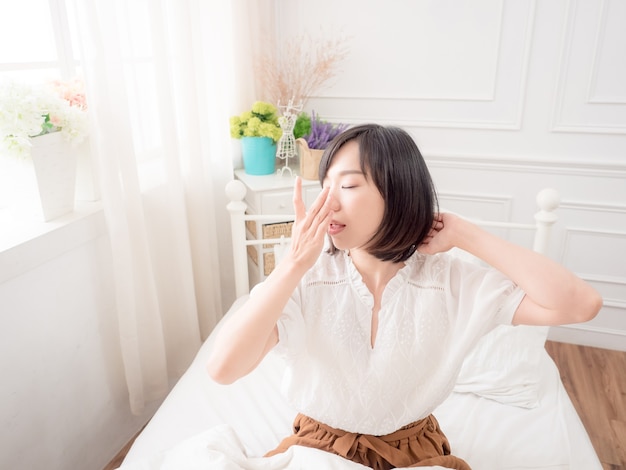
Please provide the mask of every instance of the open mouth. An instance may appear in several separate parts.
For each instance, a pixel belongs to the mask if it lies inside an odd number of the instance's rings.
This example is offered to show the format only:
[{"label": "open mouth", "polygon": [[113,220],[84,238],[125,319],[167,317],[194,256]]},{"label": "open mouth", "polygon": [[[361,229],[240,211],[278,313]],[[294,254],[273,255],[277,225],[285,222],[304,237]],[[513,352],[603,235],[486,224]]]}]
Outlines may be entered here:
[{"label": "open mouth", "polygon": [[345,227],[345,226],[346,225],[335,222],[331,222],[329,226],[328,233],[332,236],[337,234],[341,232]]}]

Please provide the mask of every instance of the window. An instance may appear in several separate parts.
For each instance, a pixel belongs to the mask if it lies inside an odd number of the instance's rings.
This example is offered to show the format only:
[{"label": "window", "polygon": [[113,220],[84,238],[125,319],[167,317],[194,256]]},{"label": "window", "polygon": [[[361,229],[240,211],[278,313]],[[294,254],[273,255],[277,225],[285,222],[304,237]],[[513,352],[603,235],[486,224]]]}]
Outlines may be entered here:
[{"label": "window", "polygon": [[[79,49],[75,44],[76,32],[70,26],[75,24],[72,4],[63,0],[23,0],[11,2],[10,14],[0,15],[0,80],[17,80],[35,84],[57,79],[67,80],[80,75]],[[14,208],[24,208],[32,205],[28,202],[37,199],[37,191],[33,173],[27,162],[19,162],[0,154],[0,228],[10,224],[12,220],[28,218],[29,214],[16,214]],[[16,205],[15,201],[24,202]]]},{"label": "window", "polygon": [[[35,84],[57,79],[68,80],[82,76],[79,36],[76,28],[78,15],[72,0],[22,0],[13,2],[11,15],[0,15],[0,80],[8,78]],[[110,8],[123,8],[118,17],[132,19],[132,28],[128,27],[129,35],[118,38],[120,53],[123,58],[127,104],[129,111],[129,127],[131,128],[141,188],[148,189],[164,181],[163,145],[159,107],[163,99],[159,100],[156,68],[154,52],[158,44],[150,20],[150,0],[134,0],[130,2],[117,2]],[[11,158],[3,158],[0,148],[0,231],[9,224],[16,222],[16,200],[24,202],[23,207],[38,205],[38,193],[32,165],[28,162],[17,162]],[[90,170],[81,172],[79,161],[78,191],[85,187],[87,193],[94,193]],[[33,218],[18,208],[18,219]],[[94,199],[77,194],[77,200]]]},{"label": "window", "polygon": [[18,2],[12,2],[11,15],[0,15],[0,74],[4,77],[10,77],[33,82],[51,79],[69,79],[79,74],[78,49],[75,45],[76,32],[69,27],[74,24],[74,12],[64,0],[22,0]]}]

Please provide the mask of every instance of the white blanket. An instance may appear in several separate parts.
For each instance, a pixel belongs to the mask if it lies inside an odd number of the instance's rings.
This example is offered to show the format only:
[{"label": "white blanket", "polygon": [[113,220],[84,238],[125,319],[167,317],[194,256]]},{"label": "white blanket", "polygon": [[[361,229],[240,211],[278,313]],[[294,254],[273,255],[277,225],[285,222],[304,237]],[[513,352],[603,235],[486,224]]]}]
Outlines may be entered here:
[{"label": "white blanket", "polygon": [[[271,352],[255,371],[230,386],[219,385],[210,380],[205,367],[211,344],[209,339],[202,347],[193,363],[176,385],[152,419],[133,444],[121,469],[126,470],[262,469],[361,469],[366,467],[352,463],[341,457],[318,450],[295,446],[283,454],[266,459],[259,457],[277,446],[282,439],[291,434],[296,411],[289,406],[279,390],[285,364]],[[535,373],[541,375],[538,406],[531,408],[506,405],[471,393],[453,393],[434,413],[450,442],[453,454],[465,460],[476,470],[602,470],[601,466],[588,437],[560,381],[556,367],[542,347]]]},{"label": "white blanket", "polygon": [[[299,446],[292,446],[285,452],[268,458],[258,457],[248,457],[244,447],[234,430],[228,425],[219,425],[184,441],[168,451],[157,454],[150,458],[123,465],[120,470],[273,470],[291,469],[314,470],[360,470],[369,468],[362,465],[351,462],[339,456],[320,450]],[[441,469],[444,467],[430,467],[419,467],[425,469]]]}]

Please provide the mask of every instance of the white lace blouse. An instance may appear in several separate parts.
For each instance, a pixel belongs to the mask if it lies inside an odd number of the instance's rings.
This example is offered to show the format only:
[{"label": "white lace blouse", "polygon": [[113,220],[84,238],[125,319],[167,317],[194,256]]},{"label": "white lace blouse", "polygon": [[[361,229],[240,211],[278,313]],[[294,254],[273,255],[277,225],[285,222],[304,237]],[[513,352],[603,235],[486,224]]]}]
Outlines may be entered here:
[{"label": "white lace blouse", "polygon": [[499,324],[510,324],[514,313],[524,295],[523,291],[498,271],[473,264],[447,254],[429,255],[415,253],[388,283],[382,297],[378,329],[373,349],[371,345],[371,313],[374,300],[348,254],[340,252],[334,256],[324,253],[295,290],[278,323],[279,342],[275,349],[286,358],[287,364],[282,390],[296,410],[330,426],[352,432],[377,435],[387,434],[430,414],[451,392],[464,357],[480,337]]}]

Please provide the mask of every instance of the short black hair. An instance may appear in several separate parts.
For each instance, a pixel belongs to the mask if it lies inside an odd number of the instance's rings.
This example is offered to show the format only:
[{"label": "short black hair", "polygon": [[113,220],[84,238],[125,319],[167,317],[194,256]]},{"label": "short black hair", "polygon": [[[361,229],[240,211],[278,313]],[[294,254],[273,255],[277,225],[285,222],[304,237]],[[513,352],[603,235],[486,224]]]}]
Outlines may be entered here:
[{"label": "short black hair", "polygon": [[[368,244],[368,252],[380,260],[399,262],[404,261],[410,257],[429,232],[433,224],[434,216],[438,211],[438,203],[434,184],[425,162],[414,139],[404,130],[397,127],[374,124],[362,124],[348,129],[337,136],[324,151],[319,168],[319,177],[321,185],[338,150],[346,143],[354,140],[358,144],[361,169],[367,178],[371,178],[378,189],[385,203],[385,210],[379,228]],[[335,253],[336,249],[331,241],[330,253]]]}]

